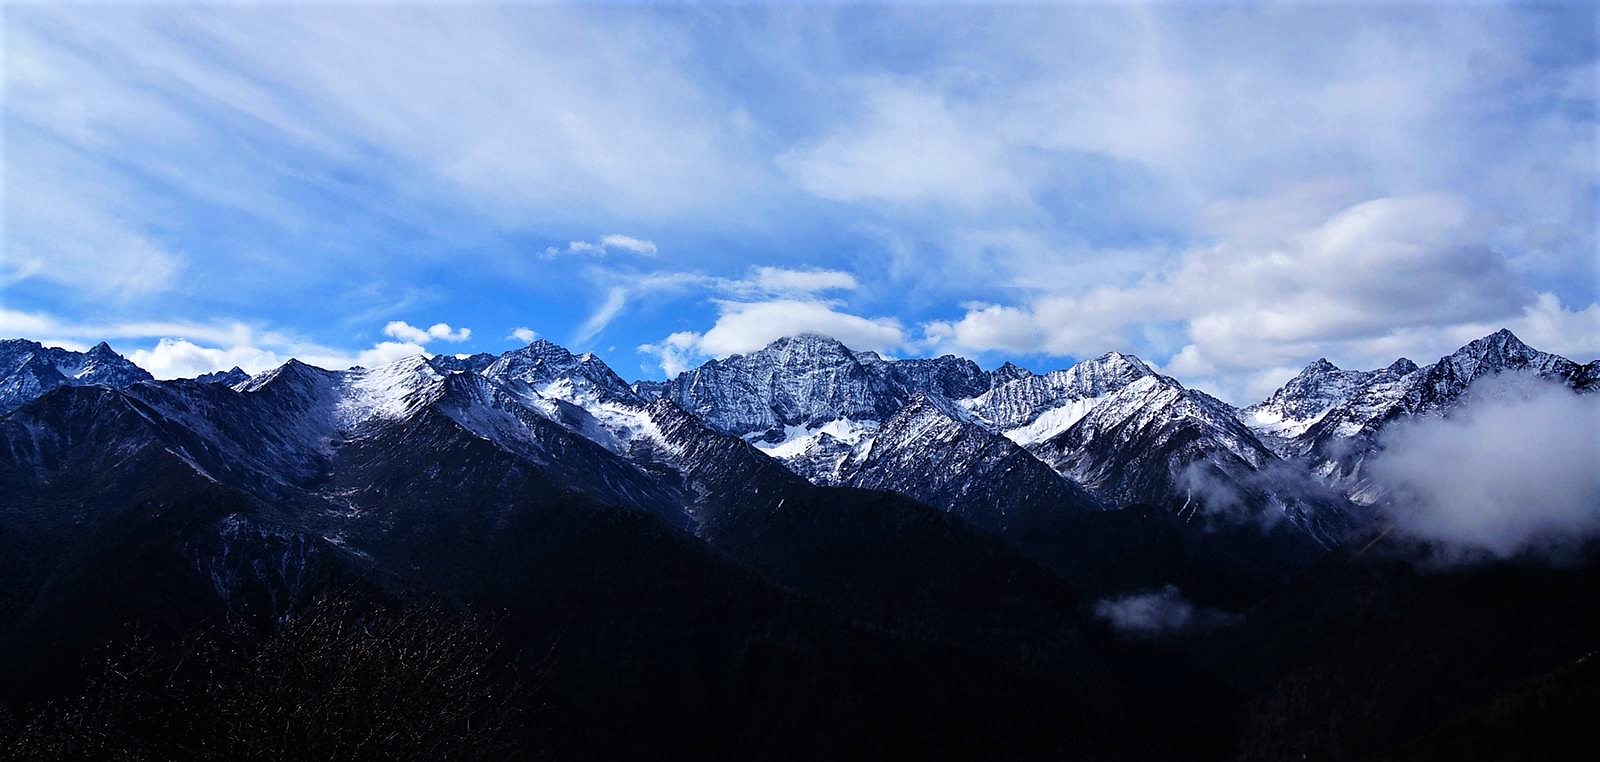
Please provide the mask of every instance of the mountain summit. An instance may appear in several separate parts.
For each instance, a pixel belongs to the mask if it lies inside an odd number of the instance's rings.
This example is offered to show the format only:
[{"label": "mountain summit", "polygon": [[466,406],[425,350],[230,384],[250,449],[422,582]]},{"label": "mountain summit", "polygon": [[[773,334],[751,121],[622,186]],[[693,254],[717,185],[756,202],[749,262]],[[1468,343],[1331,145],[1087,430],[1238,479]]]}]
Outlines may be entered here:
[{"label": "mountain summit", "polygon": [[151,375],[114,351],[106,342],[100,342],[86,352],[77,352],[55,347],[46,347],[36,342],[23,339],[0,340],[0,413],[12,410],[56,388],[64,386],[102,386],[121,388],[143,381],[154,380]]}]

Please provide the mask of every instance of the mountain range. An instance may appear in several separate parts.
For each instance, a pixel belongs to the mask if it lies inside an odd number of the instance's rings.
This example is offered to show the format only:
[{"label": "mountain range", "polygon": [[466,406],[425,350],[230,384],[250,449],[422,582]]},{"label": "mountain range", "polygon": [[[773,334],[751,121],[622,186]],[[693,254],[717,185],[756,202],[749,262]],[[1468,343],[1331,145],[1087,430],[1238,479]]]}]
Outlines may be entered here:
[{"label": "mountain range", "polygon": [[378,368],[330,372],[294,361],[252,377],[237,368],[185,381],[159,382],[102,343],[82,354],[19,339],[0,342],[0,409],[8,416],[10,467],[42,474],[48,438],[62,425],[91,425],[93,421],[38,422],[39,400],[59,389],[70,399],[135,409],[144,428],[201,477],[266,497],[325,503],[343,451],[410,427],[442,424],[489,443],[562,485],[611,504],[651,512],[674,526],[695,531],[714,504],[750,501],[735,481],[715,477],[730,465],[823,486],[890,491],[954,514],[978,529],[1002,535],[1022,522],[1053,520],[1056,514],[1157,506],[1188,520],[1227,521],[1265,514],[1286,518],[1310,540],[1330,548],[1368,521],[1374,496],[1361,471],[1387,426],[1409,417],[1448,414],[1479,377],[1510,371],[1532,373],[1586,392],[1600,387],[1600,361],[1584,365],[1534,350],[1503,329],[1423,368],[1404,358],[1378,371],[1346,371],[1318,359],[1264,401],[1239,409],[1154,370],[1137,357],[1113,352],[1041,375],[1009,363],[989,372],[963,357],[890,360],[817,334],[783,338],[755,352],[709,361],[666,382],[627,382],[593,354],[576,355],[545,339],[499,355],[415,357]]},{"label": "mountain range", "polygon": [[[1008,364],[987,372],[967,358],[889,359],[815,334],[783,338],[755,352],[710,361],[666,381],[627,382],[600,359],[541,340],[503,354],[416,356],[372,369],[324,370],[294,360],[253,376],[237,368],[188,380],[158,381],[102,343],[81,354],[20,339],[0,342],[0,631],[4,667],[48,685],[124,622],[159,616],[167,627],[220,615],[280,618],[334,585],[390,600],[430,595],[506,610],[523,644],[586,638],[569,671],[551,678],[589,732],[617,734],[608,754],[666,744],[698,749],[669,711],[643,731],[591,713],[631,690],[646,714],[665,696],[713,695],[735,702],[749,662],[726,663],[727,654],[776,649],[768,668],[794,679],[834,652],[919,671],[929,659],[1025,686],[974,715],[1002,726],[1026,698],[1051,692],[1036,677],[1068,675],[1102,688],[1122,678],[1086,667],[1083,654],[1115,652],[1095,603],[1169,587],[1221,621],[1258,609],[1338,554],[1384,536],[1383,496],[1362,469],[1397,421],[1452,414],[1478,378],[1511,372],[1540,376],[1586,394],[1600,388],[1600,361],[1583,365],[1533,349],[1501,330],[1423,367],[1403,358],[1377,371],[1345,371],[1319,359],[1262,402],[1239,409],[1115,351],[1043,374]],[[927,684],[926,706],[892,721],[916,728],[966,689]],[[1161,718],[1178,742],[1217,733],[1207,721]],[[1101,723],[1115,700],[1090,711],[1091,695],[1047,710],[1080,712],[1072,722]],[[612,671],[618,653],[652,665],[642,673]],[[613,680],[604,696],[585,691],[596,669]],[[962,746],[939,730],[921,740],[945,750]],[[721,689],[683,687],[705,674],[727,682]],[[842,722],[870,724],[878,709]]]}]

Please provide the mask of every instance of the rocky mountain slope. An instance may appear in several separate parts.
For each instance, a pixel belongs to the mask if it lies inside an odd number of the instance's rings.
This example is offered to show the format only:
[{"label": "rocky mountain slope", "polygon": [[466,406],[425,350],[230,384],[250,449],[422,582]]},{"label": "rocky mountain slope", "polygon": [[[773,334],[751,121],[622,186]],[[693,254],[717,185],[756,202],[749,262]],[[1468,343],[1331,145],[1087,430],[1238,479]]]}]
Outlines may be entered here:
[{"label": "rocky mountain slope", "polygon": [[1042,375],[1008,364],[988,374],[955,357],[900,362],[854,351],[826,337],[804,336],[780,340],[757,352],[709,362],[672,380],[660,391],[722,432],[739,435],[812,482],[890,489],[961,514],[973,510],[976,522],[991,528],[1009,525],[1003,517],[1034,511],[1043,502],[1068,512],[1148,503],[1197,516],[1198,505],[1241,505],[1287,517],[1327,545],[1354,523],[1337,496],[1320,489],[1314,502],[1297,500],[1292,485],[1263,474],[1279,471],[1280,459],[1223,403],[1158,375],[1137,357],[1114,352]]},{"label": "rocky mountain slope", "polygon": [[1476,380],[1504,373],[1522,374],[1560,383],[1583,393],[1600,389],[1600,360],[1584,365],[1529,347],[1506,329],[1465,344],[1455,352],[1421,368],[1403,357],[1384,369],[1369,371],[1342,371],[1323,359],[1315,362],[1265,400],[1241,411],[1241,419],[1283,455],[1304,460],[1328,483],[1365,501],[1377,499],[1363,479],[1362,465],[1382,444],[1382,434],[1392,423],[1418,416],[1444,416],[1460,404]]}]

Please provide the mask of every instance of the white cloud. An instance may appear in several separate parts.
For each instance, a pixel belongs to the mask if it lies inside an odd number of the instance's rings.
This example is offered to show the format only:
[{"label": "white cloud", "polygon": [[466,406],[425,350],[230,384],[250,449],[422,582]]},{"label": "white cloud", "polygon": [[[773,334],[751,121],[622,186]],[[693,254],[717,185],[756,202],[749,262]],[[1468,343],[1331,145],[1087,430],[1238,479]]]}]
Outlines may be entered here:
[{"label": "white cloud", "polygon": [[849,273],[835,270],[809,269],[789,269],[767,266],[757,267],[747,282],[753,288],[770,293],[781,294],[805,294],[835,290],[854,290],[859,287],[856,278]]},{"label": "white cloud", "polygon": [[803,189],[821,197],[841,201],[871,201],[895,203],[933,202],[963,206],[980,206],[999,201],[1022,202],[1029,186],[1009,168],[1005,144],[988,128],[973,125],[984,116],[967,114],[942,93],[916,84],[878,80],[860,86],[863,115],[856,123],[840,125],[822,139],[788,149],[776,161]]},{"label": "white cloud", "polygon": [[717,322],[699,338],[698,347],[712,356],[724,356],[756,350],[779,338],[804,333],[814,333],[834,337],[855,349],[889,352],[905,348],[908,340],[899,322],[892,318],[867,318],[839,311],[832,305],[824,302],[784,299],[765,302],[720,302]]},{"label": "white cloud", "polygon": [[718,301],[719,317],[706,332],[677,332],[658,343],[642,345],[639,349],[644,354],[655,357],[670,376],[697,361],[710,357],[723,357],[757,350],[782,337],[808,333],[830,336],[857,350],[869,350],[890,353],[907,348],[909,341],[901,324],[893,318],[867,318],[840,311],[829,302],[794,299],[776,299],[762,302]]},{"label": "white cloud", "polygon": [[585,321],[577,330],[573,342],[579,345],[585,344],[601,332],[626,307],[629,291],[626,287],[617,286],[609,289],[603,302]]},{"label": "white cloud", "polygon": [[[63,320],[47,313],[0,309],[0,335],[36,338],[49,337],[91,344],[104,340],[178,337],[219,344],[245,344],[255,339],[257,332],[249,326],[238,321],[209,323],[190,321],[159,321],[145,320],[102,323],[82,323]],[[271,332],[261,335],[266,339],[280,343],[289,343],[288,339]]]},{"label": "white cloud", "polygon": [[565,248],[547,247],[544,254],[549,259],[565,254],[586,254],[596,256],[604,256],[613,251],[622,251],[646,257],[653,257],[659,252],[654,242],[620,234],[606,234],[598,242],[580,241],[571,241]]},{"label": "white cloud", "polygon": [[1124,635],[1142,638],[1154,638],[1219,627],[1236,621],[1236,617],[1215,609],[1196,605],[1185,598],[1177,587],[1169,585],[1161,589],[1097,601],[1094,608],[1095,615]]},{"label": "white cloud", "polygon": [[453,329],[446,323],[436,323],[428,329],[429,336],[438,339],[455,343],[463,342],[470,338],[471,332],[468,328]]},{"label": "white cloud", "polygon": [[1385,448],[1367,467],[1373,481],[1394,493],[1392,515],[1402,533],[1444,545],[1448,554],[1511,556],[1527,551],[1562,553],[1600,530],[1600,395],[1577,395],[1564,387],[1532,378],[1509,375],[1480,380],[1471,388],[1467,402],[1447,418],[1424,418],[1395,426],[1384,439]]},{"label": "white cloud", "polygon": [[161,338],[153,348],[135,350],[127,354],[129,360],[159,379],[190,378],[213,371],[238,367],[253,375],[282,364],[287,358],[272,351],[249,346],[209,347],[196,344],[186,339]]},{"label": "white cloud", "polygon": [[1142,314],[1153,316],[1153,305],[1147,303],[1142,295],[1105,289],[1080,297],[1042,297],[1020,307],[978,303],[965,305],[967,312],[957,321],[932,321],[923,325],[927,344],[939,350],[964,352],[1003,351],[1071,356],[1097,355],[1106,351],[1131,349],[1130,328]]},{"label": "white cloud", "polygon": [[424,343],[432,339],[427,332],[412,326],[402,321],[391,321],[382,329],[385,335],[416,343]]},{"label": "white cloud", "polygon": [[[458,7],[108,8],[90,18],[38,4],[7,14],[5,149],[7,222],[0,277],[79,307],[205,295],[223,311],[273,309],[256,284],[283,282],[281,293],[314,293],[358,246],[318,248],[295,258],[235,252],[240,218],[318,241],[371,220],[457,219],[493,235],[558,230],[692,231],[714,225],[791,247],[794,229],[837,229],[841,252],[817,252],[819,267],[856,267],[830,276],[683,276],[724,299],[803,301],[860,282],[893,289],[908,311],[979,298],[982,304],[923,327],[931,346],[1070,355],[1125,348],[1200,374],[1237,400],[1268,374],[1321,355],[1369,368],[1405,353],[1421,361],[1506,324],[1536,346],[1581,358],[1600,352],[1594,282],[1595,60],[1578,35],[1553,34],[1574,16],[1498,7],[1203,9],[1061,7],[1021,14],[987,8],[809,8],[800,12],[698,15],[511,5]],[[582,334],[590,338],[669,288],[603,280]],[[553,249],[630,263],[656,251],[655,242],[614,232]],[[893,230],[888,264],[852,253],[859,230]],[[190,329],[137,334],[181,338],[218,347],[253,346]],[[723,253],[680,265],[728,274]],[[350,209],[303,201],[352,198]]]},{"label": "white cloud", "polygon": [[[596,208],[640,217],[684,211],[748,188],[747,173],[727,156],[738,132],[727,120],[703,118],[716,101],[681,67],[687,33],[646,16],[592,17],[576,9],[517,7],[482,8],[422,7],[380,12],[374,8],[305,6],[264,15],[241,8],[219,13],[190,9],[114,8],[96,18],[63,25],[64,16],[41,6],[8,16],[10,60],[38,65],[7,67],[8,80],[34,76],[44,94],[28,115],[58,131],[160,169],[180,151],[217,159],[183,181],[215,197],[240,196],[228,180],[259,157],[209,133],[206,120],[219,112],[232,128],[226,134],[264,136],[291,149],[277,155],[358,167],[373,177],[429,175],[429,186],[509,220],[558,208]],[[220,60],[181,41],[204,38],[231,53]],[[590,55],[595,39],[606,39],[607,56]],[[266,163],[266,167],[291,174],[304,168]]]},{"label": "white cloud", "polygon": [[1534,303],[1528,306],[1523,314],[1509,323],[1509,327],[1524,341],[1541,350],[1563,355],[1581,363],[1600,358],[1600,303],[1593,303],[1581,310],[1567,310],[1553,293],[1540,293]]},{"label": "white cloud", "polygon": [[57,329],[57,322],[49,316],[0,307],[0,336],[9,337],[36,337],[49,335]]},{"label": "white cloud", "polygon": [[11,284],[37,279],[68,287],[93,299],[111,299],[123,304],[172,290],[187,265],[186,258],[158,238],[129,221],[143,218],[148,211],[129,182],[55,146],[8,139],[7,155],[3,212],[6,220],[0,278]]},{"label": "white cloud", "polygon": [[527,327],[517,327],[511,331],[507,338],[526,344],[533,342],[538,336],[537,332]]},{"label": "white cloud", "polygon": [[[277,331],[259,329],[239,322],[208,323],[161,321],[136,321],[100,324],[72,323],[48,314],[0,309],[0,335],[29,337],[50,345],[79,350],[106,339],[117,349],[118,340],[156,340],[152,346],[118,350],[159,379],[182,378],[238,366],[252,373],[274,367],[292,357],[319,367],[337,370],[355,366],[374,367],[417,354],[429,355],[422,343],[407,340],[379,342],[366,349],[353,352],[327,346]],[[465,338],[466,329],[455,330],[441,323],[420,334],[432,340],[442,336]],[[408,333],[401,329],[391,333]]]},{"label": "white cloud", "polygon": [[429,354],[424,347],[416,343],[406,342],[395,342],[383,341],[372,347],[357,354],[353,365],[369,368],[382,366],[409,357]]},{"label": "white cloud", "polygon": [[620,234],[609,234],[602,237],[600,245],[607,249],[616,249],[646,256],[654,256],[657,252],[657,247],[654,242]]},{"label": "white cloud", "polygon": [[654,356],[667,377],[671,378],[694,366],[703,356],[698,348],[700,334],[688,331],[673,333],[657,343],[640,345],[637,350],[645,355]]},{"label": "white cloud", "polygon": [[1526,330],[1530,342],[1545,349],[1583,354],[1600,349],[1600,305],[1578,312],[1564,309],[1556,297],[1526,289],[1502,254],[1486,246],[1470,207],[1458,197],[1432,195],[1377,199],[1339,210],[1307,230],[1282,231],[1273,239],[1246,234],[1243,243],[1230,242],[1189,252],[1170,266],[1127,286],[1095,288],[1077,295],[1040,295],[1018,306],[975,304],[957,321],[931,321],[922,327],[929,344],[950,349],[1084,356],[1113,349],[1130,351],[1147,325],[1164,321],[1181,324],[1187,342],[1169,357],[1155,357],[1173,374],[1241,402],[1263,389],[1263,378],[1323,355],[1361,367],[1381,367],[1404,353],[1423,363],[1502,326]]},{"label": "white cloud", "polygon": [[434,340],[456,343],[464,342],[470,338],[471,330],[467,328],[454,329],[446,323],[437,323],[424,330],[413,326],[403,321],[395,320],[386,324],[383,330],[385,335],[413,344],[424,345]]},{"label": "white cloud", "polygon": [[695,291],[744,300],[796,299],[807,302],[821,292],[858,289],[859,285],[853,274],[836,270],[816,269],[793,269],[770,266],[754,267],[742,278],[720,278],[697,273],[660,271],[640,275],[619,273],[597,268],[590,275],[613,284],[606,288],[604,299],[575,332],[573,343],[583,345],[597,336],[636,300],[647,296],[674,295]]}]

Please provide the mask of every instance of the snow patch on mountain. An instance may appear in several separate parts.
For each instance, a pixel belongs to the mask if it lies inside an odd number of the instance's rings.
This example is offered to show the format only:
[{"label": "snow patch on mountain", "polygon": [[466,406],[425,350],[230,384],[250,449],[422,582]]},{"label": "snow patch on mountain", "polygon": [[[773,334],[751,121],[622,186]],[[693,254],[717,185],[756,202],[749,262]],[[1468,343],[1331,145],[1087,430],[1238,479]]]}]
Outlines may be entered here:
[{"label": "snow patch on mountain", "polygon": [[798,425],[786,426],[777,441],[752,435],[745,438],[761,451],[780,460],[787,460],[801,455],[823,437],[828,437],[836,441],[852,447],[861,441],[876,434],[880,424],[876,421],[855,421],[841,418],[814,426]]},{"label": "snow patch on mountain", "polygon": [[1154,373],[1143,361],[1131,355],[1113,352],[1074,365],[1069,368],[1037,375],[1009,363],[991,375],[995,382],[987,392],[959,403],[975,416],[1020,444],[1030,445],[1045,441],[1059,434],[1078,421],[1108,395]]},{"label": "snow patch on mountain", "polygon": [[336,419],[343,430],[352,430],[372,419],[400,420],[438,398],[443,377],[421,354],[372,369],[352,369],[341,374],[342,392],[335,408]]},{"label": "snow patch on mountain", "polygon": [[1103,401],[1104,397],[1098,396],[1073,400],[1057,407],[1047,409],[1040,413],[1029,423],[1003,432],[1006,437],[1019,445],[1026,447],[1045,441],[1068,429]]}]

